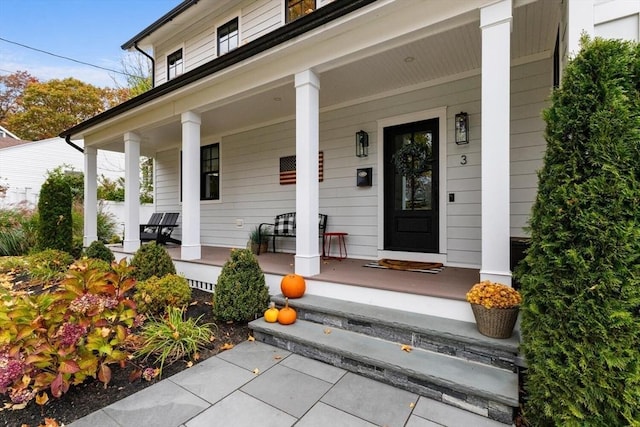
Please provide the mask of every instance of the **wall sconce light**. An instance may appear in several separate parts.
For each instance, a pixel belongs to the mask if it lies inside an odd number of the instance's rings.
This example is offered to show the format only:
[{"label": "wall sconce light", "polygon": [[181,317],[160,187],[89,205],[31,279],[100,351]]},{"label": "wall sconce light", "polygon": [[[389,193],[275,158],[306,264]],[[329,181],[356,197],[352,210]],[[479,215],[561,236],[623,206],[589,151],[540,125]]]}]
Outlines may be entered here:
[{"label": "wall sconce light", "polygon": [[356,157],[368,157],[368,147],[369,146],[368,135],[365,131],[361,130],[356,133]]},{"label": "wall sconce light", "polygon": [[468,114],[465,112],[461,112],[455,115],[455,143],[459,145],[469,143],[469,129]]}]

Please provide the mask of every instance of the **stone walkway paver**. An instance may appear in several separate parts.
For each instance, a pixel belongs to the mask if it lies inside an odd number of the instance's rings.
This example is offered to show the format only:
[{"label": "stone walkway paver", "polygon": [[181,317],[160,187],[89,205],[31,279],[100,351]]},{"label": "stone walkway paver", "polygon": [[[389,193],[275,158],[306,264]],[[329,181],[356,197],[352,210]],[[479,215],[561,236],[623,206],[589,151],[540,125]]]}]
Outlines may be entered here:
[{"label": "stone walkway paver", "polygon": [[330,425],[334,427],[366,427],[377,426],[394,427],[479,426],[494,427],[505,426],[468,412],[435,402],[417,395],[353,373],[258,342],[247,341],[143,390],[72,423],[70,427],[203,427],[207,426],[262,427],[309,427]]}]

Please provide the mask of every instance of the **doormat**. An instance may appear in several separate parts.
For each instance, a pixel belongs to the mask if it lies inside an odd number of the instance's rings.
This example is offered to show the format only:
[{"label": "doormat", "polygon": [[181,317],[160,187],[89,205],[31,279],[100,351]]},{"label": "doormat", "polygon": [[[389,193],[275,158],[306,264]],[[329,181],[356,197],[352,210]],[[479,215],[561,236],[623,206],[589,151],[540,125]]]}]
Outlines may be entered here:
[{"label": "doormat", "polygon": [[366,267],[388,269],[409,271],[414,272],[431,273],[433,274],[438,273],[444,269],[443,264],[441,263],[434,263],[398,260],[382,259],[376,262],[372,262],[364,265]]}]

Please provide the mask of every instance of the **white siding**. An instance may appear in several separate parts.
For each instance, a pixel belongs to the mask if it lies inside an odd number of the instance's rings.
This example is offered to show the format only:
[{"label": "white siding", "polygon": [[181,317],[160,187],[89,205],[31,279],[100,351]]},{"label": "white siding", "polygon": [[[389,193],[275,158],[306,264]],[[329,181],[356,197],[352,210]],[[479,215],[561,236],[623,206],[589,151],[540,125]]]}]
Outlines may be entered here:
[{"label": "white siding", "polygon": [[283,24],[282,13],[282,2],[271,0],[258,0],[242,8],[242,24],[241,45],[254,40],[259,37],[270,32],[279,27]]}]

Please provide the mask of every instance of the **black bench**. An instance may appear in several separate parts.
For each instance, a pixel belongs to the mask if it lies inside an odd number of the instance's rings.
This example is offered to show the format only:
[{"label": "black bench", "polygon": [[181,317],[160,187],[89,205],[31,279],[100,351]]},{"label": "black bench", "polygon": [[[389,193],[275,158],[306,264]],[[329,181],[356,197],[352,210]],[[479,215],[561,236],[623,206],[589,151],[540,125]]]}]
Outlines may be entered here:
[{"label": "black bench", "polygon": [[[276,216],[273,223],[260,223],[258,230],[258,237],[261,242],[263,237],[270,237],[272,240],[273,252],[276,253],[276,238],[281,237],[296,237],[296,215],[295,211],[290,213],[280,214]],[[319,238],[323,238],[326,230],[327,220],[328,216],[324,214],[319,214],[319,219],[318,223],[319,229]],[[258,255],[260,255],[260,250],[258,247]]]},{"label": "black bench", "polygon": [[[140,238],[141,242],[155,241],[160,244],[174,243],[180,245],[182,241],[171,237],[173,230],[178,227],[177,221],[180,213],[154,213],[150,219],[148,224],[140,224]],[[158,221],[159,216],[162,218]]]}]

